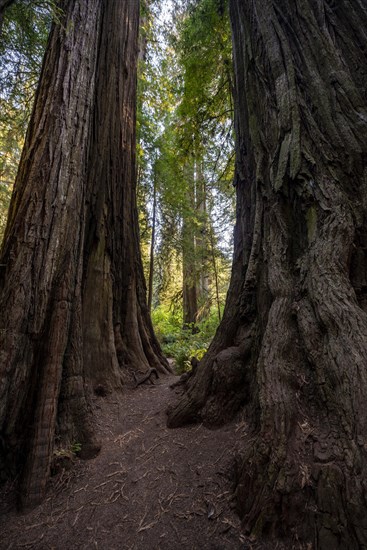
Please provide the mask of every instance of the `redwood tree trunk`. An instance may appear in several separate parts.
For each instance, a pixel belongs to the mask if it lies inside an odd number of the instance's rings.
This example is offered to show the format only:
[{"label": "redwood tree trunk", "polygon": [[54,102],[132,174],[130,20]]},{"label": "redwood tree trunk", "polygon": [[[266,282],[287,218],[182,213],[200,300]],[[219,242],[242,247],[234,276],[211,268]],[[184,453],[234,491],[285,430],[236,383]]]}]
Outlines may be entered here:
[{"label": "redwood tree trunk", "polygon": [[[136,82],[138,47],[139,2],[115,0],[111,2],[103,2],[102,28],[97,70],[96,100],[91,137],[88,177],[88,195],[91,199],[87,215],[85,252],[87,273],[84,288],[84,362],[91,378],[96,383],[112,386],[120,384],[120,377],[127,378],[132,371],[145,371],[152,366],[165,374],[169,367],[161,352],[153,332],[146,300],[146,290],[140,253],[136,201],[136,161],[135,156],[136,96]],[[96,299],[96,287],[105,297]],[[101,370],[100,364],[109,365]],[[120,32],[122,23],[125,32]]]},{"label": "redwood tree trunk", "polygon": [[183,327],[195,329],[195,323],[197,322],[198,308],[198,284],[197,261],[196,230],[196,221],[195,216],[196,212],[195,203],[195,171],[193,160],[188,162],[186,169],[186,175],[188,179],[186,193],[186,204],[184,204],[182,220],[182,252],[183,286]]},{"label": "redwood tree trunk", "polygon": [[241,411],[247,420],[249,437],[237,473],[237,504],[246,530],[253,535],[284,535],[323,549],[354,549],[367,547],[366,487],[367,483],[367,416],[365,402],[367,391],[367,174],[366,170],[367,150],[367,10],[365,2],[310,0],[231,0],[231,5],[236,81],[236,125],[237,157],[236,180],[238,203],[234,262],[231,284],[222,324],[190,387],[169,416],[169,426],[199,419],[209,423],[222,423]]},{"label": "redwood tree trunk", "polygon": [[15,186],[1,255],[0,296],[0,434],[4,443],[1,455],[0,470],[11,463],[16,473],[22,472],[21,495],[25,506],[41,501],[49,474],[55,439],[65,448],[75,442],[80,443],[85,457],[95,454],[99,448],[94,439],[87,389],[101,383],[111,388],[121,386],[121,379],[128,376],[127,369],[147,369],[150,364],[166,372],[167,367],[154,337],[145,300],[145,288],[139,251],[135,193],[135,109],[136,67],[139,3],[134,1],[104,0],[66,0],[62,4],[65,14],[63,25],[54,25],[45,58],[39,87]]},{"label": "redwood tree trunk", "polygon": [[197,287],[196,257],[195,240],[194,242],[195,237],[193,232],[192,223],[185,219],[183,222],[183,328],[193,328],[197,321],[198,310]]}]

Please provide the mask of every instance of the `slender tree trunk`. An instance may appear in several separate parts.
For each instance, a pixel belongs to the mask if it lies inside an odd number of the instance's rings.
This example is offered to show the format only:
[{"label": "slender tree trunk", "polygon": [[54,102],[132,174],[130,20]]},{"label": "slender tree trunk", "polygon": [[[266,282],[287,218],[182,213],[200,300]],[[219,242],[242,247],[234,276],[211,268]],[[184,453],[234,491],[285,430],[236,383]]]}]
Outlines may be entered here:
[{"label": "slender tree trunk", "polygon": [[209,351],[181,402],[170,412],[169,425],[174,426],[199,419],[209,423],[222,423],[241,411],[248,423],[249,440],[237,470],[237,504],[246,530],[253,535],[288,536],[320,549],[357,549],[367,547],[367,527],[365,489],[367,481],[366,456],[367,421],[365,398],[367,391],[367,254],[366,228],[367,218],[367,101],[365,91],[367,79],[367,9],[364,2],[297,0],[231,0],[236,82],[236,128],[237,150],[236,184],[238,201],[233,272],[224,318]]},{"label": "slender tree trunk", "polygon": [[[193,240],[192,228],[188,226],[189,221],[185,220],[183,230],[183,237],[185,244],[183,254],[183,321],[184,327],[193,327],[197,321],[198,306],[196,272],[195,253],[195,244]],[[191,243],[191,247],[189,247],[189,243]]]},{"label": "slender tree trunk", "polygon": [[190,327],[194,329],[194,326],[197,321],[198,307],[197,283],[198,283],[196,259],[197,252],[196,248],[195,209],[195,172],[193,163],[190,163],[186,171],[188,179],[187,185],[186,202],[183,213],[182,234],[182,253],[183,275],[183,324],[184,328]]},{"label": "slender tree trunk", "polygon": [[196,229],[196,242],[197,260],[198,296],[198,305],[199,309],[198,318],[201,319],[207,318],[210,313],[211,303],[211,297],[209,291],[209,266],[210,262],[208,252],[208,233],[210,225],[210,221],[207,214],[207,194],[205,178],[202,159],[198,153],[196,161],[196,175],[195,179],[196,197],[196,214],[197,218]]},{"label": "slender tree trunk", "polygon": [[151,365],[165,372],[167,367],[153,333],[146,303],[146,293],[139,251],[135,190],[135,110],[137,42],[139,11],[138,2],[110,0],[67,1],[62,4],[65,14],[64,24],[53,27],[13,194],[1,256],[0,295],[0,429],[4,447],[0,461],[13,465],[16,473],[22,472],[21,494],[24,505],[33,505],[42,500],[51,465],[55,434],[64,447],[78,441],[85,457],[94,455],[100,449],[94,438],[87,390],[100,383],[112,388],[121,386],[121,378],[127,376],[126,366],[137,370]]},{"label": "slender tree trunk", "polygon": [[153,201],[152,224],[152,230],[150,252],[149,273],[148,296],[148,308],[151,312],[153,293],[154,264],[155,239],[156,225],[156,220],[157,198],[157,184],[156,177],[157,179],[156,168],[155,164],[153,171]]},{"label": "slender tree trunk", "polygon": [[219,280],[217,264],[215,254],[215,248],[214,231],[212,226],[210,225],[209,231],[210,239],[210,246],[212,262],[213,271],[214,275],[216,303],[217,307],[219,321],[221,321],[221,309],[220,305],[219,284]]}]

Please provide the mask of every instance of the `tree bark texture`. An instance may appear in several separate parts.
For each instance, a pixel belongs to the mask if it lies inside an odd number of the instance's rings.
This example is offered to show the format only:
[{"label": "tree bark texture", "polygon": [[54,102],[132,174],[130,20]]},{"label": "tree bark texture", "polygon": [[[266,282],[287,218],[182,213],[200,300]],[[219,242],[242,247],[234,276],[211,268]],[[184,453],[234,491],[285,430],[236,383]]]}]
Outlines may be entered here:
[{"label": "tree bark texture", "polygon": [[364,399],[367,393],[367,56],[367,9],[365,1],[287,0],[230,0],[236,82],[236,163],[237,217],[233,271],[224,317],[213,343],[179,404],[168,414],[170,427],[199,419],[212,425],[225,422],[241,412],[248,423],[248,444],[237,467],[237,504],[246,530],[254,536],[289,536],[321,549],[367,548],[366,488],[367,484],[367,417]]},{"label": "tree bark texture", "polygon": [[23,505],[34,505],[42,499],[49,474],[55,440],[65,448],[75,442],[81,443],[83,456],[93,456],[99,447],[94,438],[88,397],[90,389],[103,382],[108,388],[120,387],[126,368],[145,371],[150,365],[163,371],[167,368],[153,334],[145,300],[145,289],[139,252],[135,194],[135,107],[136,67],[139,3],[132,0],[124,2],[106,0],[68,1],[62,3],[65,20],[52,30],[17,178],[1,255],[0,296],[0,431],[3,444],[0,468],[3,472],[7,464],[14,464],[15,473],[22,472],[21,491]]}]

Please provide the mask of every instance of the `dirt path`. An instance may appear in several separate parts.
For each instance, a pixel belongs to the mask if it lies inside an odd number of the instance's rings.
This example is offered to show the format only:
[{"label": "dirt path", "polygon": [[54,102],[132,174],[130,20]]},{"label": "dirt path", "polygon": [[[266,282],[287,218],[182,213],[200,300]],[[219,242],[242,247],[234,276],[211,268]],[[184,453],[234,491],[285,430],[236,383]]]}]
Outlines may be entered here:
[{"label": "dirt path", "polygon": [[215,550],[248,548],[240,533],[239,522],[231,507],[231,481],[228,477],[229,465],[233,459],[233,449],[243,430],[240,424],[235,424],[213,431],[198,425],[170,431],[165,426],[165,410],[170,401],[176,397],[169,385],[177,378],[170,377],[160,380],[156,386],[141,386],[122,395],[97,398],[98,420],[103,446],[100,455],[92,461],[78,461],[71,471],[61,473],[53,478],[44,504],[28,514],[20,515],[15,513],[8,495],[1,494],[0,549],[92,549],[115,550],[128,549],[141,550],[206,549]]}]

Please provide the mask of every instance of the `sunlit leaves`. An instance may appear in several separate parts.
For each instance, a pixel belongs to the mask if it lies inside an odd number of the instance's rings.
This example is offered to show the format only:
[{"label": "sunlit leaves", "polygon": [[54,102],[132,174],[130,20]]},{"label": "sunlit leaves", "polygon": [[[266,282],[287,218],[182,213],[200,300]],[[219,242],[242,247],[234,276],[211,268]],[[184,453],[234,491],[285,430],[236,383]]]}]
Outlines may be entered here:
[{"label": "sunlit leaves", "polygon": [[[230,257],[230,238],[234,212],[232,183],[234,166],[231,87],[232,83],[231,39],[226,3],[219,0],[156,1],[150,9],[150,24],[148,14],[144,13],[144,24],[149,34],[139,85],[141,102],[139,112],[139,159],[141,170],[140,188],[148,202],[147,215],[152,212],[149,201],[154,180],[158,190],[159,198],[157,256],[156,288],[161,299],[167,299],[167,290],[173,278],[171,263],[175,257],[176,280],[182,277],[182,264],[176,261],[186,248],[186,256],[192,254],[201,269],[211,269],[213,260],[227,264],[225,259]],[[195,251],[196,246],[189,242],[193,237],[201,246],[216,249],[205,256]],[[205,206],[201,207],[198,194],[205,191]],[[192,232],[183,231],[184,226],[192,228]],[[176,286],[175,297],[179,294]]]},{"label": "sunlit leaves", "polygon": [[15,179],[26,130],[29,120],[42,63],[43,54],[45,49],[52,18],[61,16],[61,12],[52,0],[25,0],[16,2],[6,9],[0,41],[0,243],[2,238],[12,186]]}]

